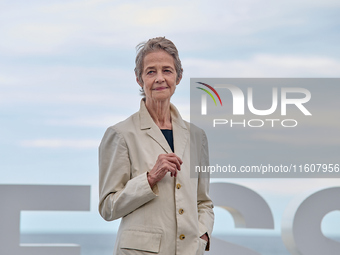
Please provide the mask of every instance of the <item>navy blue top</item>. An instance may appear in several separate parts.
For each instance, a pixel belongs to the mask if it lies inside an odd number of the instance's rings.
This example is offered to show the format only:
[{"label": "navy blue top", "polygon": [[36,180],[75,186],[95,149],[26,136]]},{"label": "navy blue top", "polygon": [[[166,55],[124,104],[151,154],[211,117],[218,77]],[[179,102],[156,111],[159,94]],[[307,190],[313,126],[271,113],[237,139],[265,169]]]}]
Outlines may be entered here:
[{"label": "navy blue top", "polygon": [[161,130],[169,145],[173,152],[174,152],[173,134],[173,131],[172,130],[162,129]]}]

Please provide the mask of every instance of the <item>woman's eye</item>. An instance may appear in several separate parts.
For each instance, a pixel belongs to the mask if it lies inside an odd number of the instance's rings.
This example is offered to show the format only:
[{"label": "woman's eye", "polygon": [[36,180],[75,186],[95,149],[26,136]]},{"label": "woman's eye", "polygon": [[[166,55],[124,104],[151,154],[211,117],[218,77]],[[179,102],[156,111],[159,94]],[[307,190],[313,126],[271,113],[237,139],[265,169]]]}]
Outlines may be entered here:
[{"label": "woman's eye", "polygon": [[147,74],[151,74],[155,72],[153,71],[148,71]]},{"label": "woman's eye", "polygon": [[171,70],[165,69],[167,70],[163,70],[166,72],[171,72]]}]

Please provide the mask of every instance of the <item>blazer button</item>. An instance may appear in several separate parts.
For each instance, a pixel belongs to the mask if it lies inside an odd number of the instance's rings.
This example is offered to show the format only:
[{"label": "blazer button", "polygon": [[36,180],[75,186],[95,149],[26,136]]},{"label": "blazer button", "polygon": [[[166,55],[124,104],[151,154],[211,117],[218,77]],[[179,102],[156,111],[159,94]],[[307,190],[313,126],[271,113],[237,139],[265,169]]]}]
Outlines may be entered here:
[{"label": "blazer button", "polygon": [[179,214],[183,214],[184,212],[184,210],[183,209],[179,209]]},{"label": "blazer button", "polygon": [[182,234],[179,236],[180,240],[184,240],[185,239],[185,235],[183,234]]},{"label": "blazer button", "polygon": [[180,189],[181,188],[181,184],[178,183],[176,186],[177,189]]}]

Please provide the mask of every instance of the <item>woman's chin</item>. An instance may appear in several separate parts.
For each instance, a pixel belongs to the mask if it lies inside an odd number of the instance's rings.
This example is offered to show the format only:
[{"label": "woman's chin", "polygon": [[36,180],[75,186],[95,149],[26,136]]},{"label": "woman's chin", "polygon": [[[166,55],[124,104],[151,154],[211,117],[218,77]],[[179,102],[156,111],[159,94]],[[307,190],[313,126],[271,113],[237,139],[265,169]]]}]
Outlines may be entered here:
[{"label": "woman's chin", "polygon": [[171,96],[172,96],[169,92],[168,90],[166,93],[155,93],[152,95],[152,99],[156,101],[163,101],[170,100]]}]

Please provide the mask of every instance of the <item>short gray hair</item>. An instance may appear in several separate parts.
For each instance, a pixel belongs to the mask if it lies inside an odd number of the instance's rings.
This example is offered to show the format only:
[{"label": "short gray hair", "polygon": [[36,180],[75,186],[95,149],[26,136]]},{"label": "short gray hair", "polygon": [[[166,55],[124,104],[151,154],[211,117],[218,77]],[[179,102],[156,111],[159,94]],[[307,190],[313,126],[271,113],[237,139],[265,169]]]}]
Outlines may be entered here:
[{"label": "short gray hair", "polygon": [[[169,40],[164,37],[157,37],[155,38],[150,39],[146,42],[142,42],[137,45],[136,48],[137,53],[135,61],[136,66],[134,70],[136,75],[139,81],[143,82],[142,77],[143,67],[144,69],[143,62],[145,57],[148,53],[159,50],[163,50],[169,54],[174,58],[174,63],[177,76],[176,80],[178,81],[182,76],[183,71],[182,67],[177,48],[176,47],[173,42]],[[145,91],[141,90],[141,95],[145,96],[144,92]]]}]

